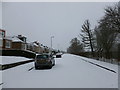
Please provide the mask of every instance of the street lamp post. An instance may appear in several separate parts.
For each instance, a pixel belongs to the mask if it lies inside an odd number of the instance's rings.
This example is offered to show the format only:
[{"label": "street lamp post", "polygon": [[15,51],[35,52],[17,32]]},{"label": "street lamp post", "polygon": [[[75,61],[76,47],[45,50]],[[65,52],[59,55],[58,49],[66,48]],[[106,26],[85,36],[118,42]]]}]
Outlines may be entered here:
[{"label": "street lamp post", "polygon": [[118,12],[120,15],[120,0],[118,3]]},{"label": "street lamp post", "polygon": [[51,36],[51,50],[52,48],[52,40],[54,37],[55,36]]}]

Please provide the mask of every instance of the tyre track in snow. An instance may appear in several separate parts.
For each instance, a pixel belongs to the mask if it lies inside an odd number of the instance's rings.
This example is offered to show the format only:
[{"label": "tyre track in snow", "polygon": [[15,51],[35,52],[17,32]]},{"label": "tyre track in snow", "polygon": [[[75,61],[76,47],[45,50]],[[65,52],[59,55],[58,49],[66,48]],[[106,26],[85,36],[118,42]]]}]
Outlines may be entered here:
[{"label": "tyre track in snow", "polygon": [[27,70],[30,71],[34,69],[34,67],[31,67],[31,68]]},{"label": "tyre track in snow", "polygon": [[0,83],[0,85],[3,85],[5,83]]}]

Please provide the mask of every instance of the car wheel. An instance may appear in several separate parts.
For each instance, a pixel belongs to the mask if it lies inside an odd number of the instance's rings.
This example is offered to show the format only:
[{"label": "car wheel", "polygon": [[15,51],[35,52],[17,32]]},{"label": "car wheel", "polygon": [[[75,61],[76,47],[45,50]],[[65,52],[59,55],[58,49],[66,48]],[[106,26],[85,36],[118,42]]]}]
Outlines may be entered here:
[{"label": "car wheel", "polygon": [[49,64],[48,69],[51,69],[52,67],[52,65],[50,65]]},{"label": "car wheel", "polygon": [[55,66],[55,61],[54,59],[52,66]]},{"label": "car wheel", "polygon": [[49,69],[53,68],[51,67],[53,66],[49,66]]},{"label": "car wheel", "polygon": [[35,67],[36,71],[38,68],[36,65]]},{"label": "car wheel", "polygon": [[52,65],[55,66],[55,64]]}]

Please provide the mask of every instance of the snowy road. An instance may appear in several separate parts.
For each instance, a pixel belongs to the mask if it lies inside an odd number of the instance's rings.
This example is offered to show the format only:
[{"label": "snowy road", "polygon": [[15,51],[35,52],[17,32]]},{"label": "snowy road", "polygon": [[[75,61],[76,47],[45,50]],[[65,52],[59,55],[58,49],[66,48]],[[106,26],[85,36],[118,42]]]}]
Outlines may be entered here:
[{"label": "snowy road", "polygon": [[[96,66],[84,61],[85,60],[81,59],[82,57],[77,56],[68,54],[64,54],[62,58],[56,59],[56,64],[52,69],[40,70],[36,70],[33,68],[31,67],[34,67],[34,63],[25,64],[17,67],[6,70],[2,72],[2,84],[3,82],[2,87],[5,88],[118,88],[118,75],[117,69],[118,69],[117,65],[107,64],[106,65],[108,67],[116,71],[117,73],[114,73],[112,72]],[[99,62],[99,64],[101,64],[102,65],[104,63]],[[86,58],[84,58],[87,60],[90,60]],[[104,65],[105,66],[105,62]]]}]

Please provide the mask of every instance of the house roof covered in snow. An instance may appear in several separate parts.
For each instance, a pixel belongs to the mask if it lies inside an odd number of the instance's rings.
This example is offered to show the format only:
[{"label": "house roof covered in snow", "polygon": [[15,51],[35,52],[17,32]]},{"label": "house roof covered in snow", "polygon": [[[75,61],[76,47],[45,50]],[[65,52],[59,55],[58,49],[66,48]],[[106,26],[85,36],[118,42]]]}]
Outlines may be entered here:
[{"label": "house roof covered in snow", "polygon": [[37,46],[40,46],[35,43],[33,43],[33,45],[39,47]]},{"label": "house roof covered in snow", "polygon": [[14,36],[13,37],[9,36],[5,38],[13,41],[11,42],[24,42],[18,38]]}]

